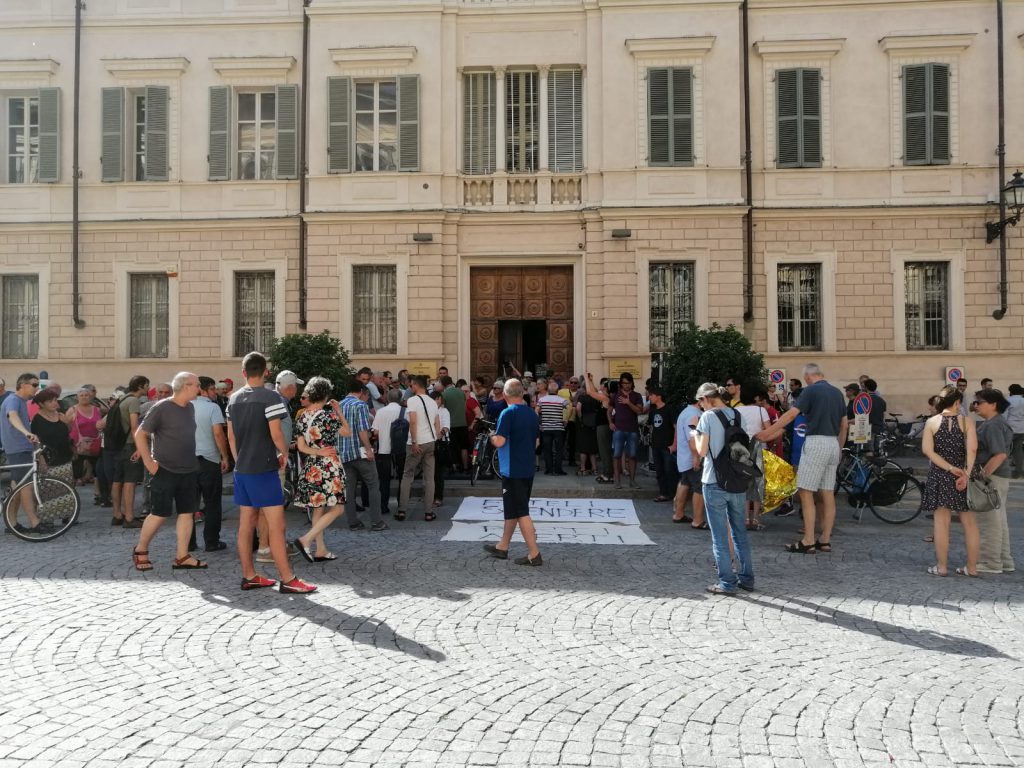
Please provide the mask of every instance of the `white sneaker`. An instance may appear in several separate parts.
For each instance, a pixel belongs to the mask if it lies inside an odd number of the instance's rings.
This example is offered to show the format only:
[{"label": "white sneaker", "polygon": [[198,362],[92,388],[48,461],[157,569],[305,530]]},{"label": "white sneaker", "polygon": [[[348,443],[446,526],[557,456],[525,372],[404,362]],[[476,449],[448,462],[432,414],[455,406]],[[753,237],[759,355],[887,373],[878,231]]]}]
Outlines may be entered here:
[{"label": "white sneaker", "polygon": [[[256,554],[255,561],[261,563],[273,563],[274,561],[270,548],[265,549],[258,549]],[[287,546],[287,556],[290,558],[294,557],[298,555],[298,550],[290,541]]]}]

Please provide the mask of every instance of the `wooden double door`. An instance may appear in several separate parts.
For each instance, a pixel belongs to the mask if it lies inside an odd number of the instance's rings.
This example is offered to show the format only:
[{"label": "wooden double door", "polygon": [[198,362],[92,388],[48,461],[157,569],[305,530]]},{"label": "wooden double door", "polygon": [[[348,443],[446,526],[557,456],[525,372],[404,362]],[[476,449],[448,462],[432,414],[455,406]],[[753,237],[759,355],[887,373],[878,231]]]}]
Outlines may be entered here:
[{"label": "wooden double door", "polygon": [[574,360],[573,339],[573,271],[571,266],[531,267],[471,267],[471,345],[472,375],[492,378],[506,375],[506,364],[510,362],[521,371],[546,368],[550,372],[571,374]]}]

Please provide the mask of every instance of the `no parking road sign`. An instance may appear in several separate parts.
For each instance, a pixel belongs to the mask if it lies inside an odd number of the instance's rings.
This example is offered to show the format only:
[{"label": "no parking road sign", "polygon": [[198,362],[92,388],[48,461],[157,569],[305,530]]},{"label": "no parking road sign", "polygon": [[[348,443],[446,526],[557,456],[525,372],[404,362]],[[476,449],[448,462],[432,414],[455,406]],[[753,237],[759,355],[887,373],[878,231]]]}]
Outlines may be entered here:
[{"label": "no parking road sign", "polygon": [[872,399],[868,393],[860,393],[855,398],[853,402],[853,408],[855,415],[862,415],[866,416],[870,414],[872,407]]},{"label": "no parking road sign", "polygon": [[771,369],[769,372],[769,380],[771,384],[775,385],[777,392],[785,392],[787,388],[786,369]]},{"label": "no parking road sign", "polygon": [[959,380],[966,378],[965,370],[962,366],[946,367],[946,384],[956,385]]}]

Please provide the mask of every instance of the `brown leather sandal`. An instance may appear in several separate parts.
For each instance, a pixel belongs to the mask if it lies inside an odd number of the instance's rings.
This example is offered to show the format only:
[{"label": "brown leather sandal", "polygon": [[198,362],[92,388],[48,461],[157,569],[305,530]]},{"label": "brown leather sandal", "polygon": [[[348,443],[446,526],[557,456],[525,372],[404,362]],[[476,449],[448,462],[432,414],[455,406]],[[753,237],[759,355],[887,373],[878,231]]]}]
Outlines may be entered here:
[{"label": "brown leather sandal", "polygon": [[[172,569],[179,570],[207,569],[208,565],[207,563],[199,560],[190,554],[182,558],[178,558],[173,561]],[[194,560],[194,563],[188,563],[189,560]]]},{"label": "brown leather sandal", "polygon": [[153,569],[153,565],[149,559],[148,555],[148,551],[137,551],[133,548],[132,556],[133,564],[136,570],[141,571],[148,571]]}]

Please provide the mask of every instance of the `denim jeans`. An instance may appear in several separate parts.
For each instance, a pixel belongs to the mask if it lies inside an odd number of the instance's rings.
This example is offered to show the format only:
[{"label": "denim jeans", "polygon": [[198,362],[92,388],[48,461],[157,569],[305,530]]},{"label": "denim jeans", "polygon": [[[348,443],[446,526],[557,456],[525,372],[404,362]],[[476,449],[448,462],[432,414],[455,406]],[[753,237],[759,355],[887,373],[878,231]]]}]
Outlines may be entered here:
[{"label": "denim jeans", "polygon": [[[703,487],[703,492],[706,516],[711,532],[713,548],[721,589],[735,592],[741,584],[747,587],[754,587],[754,577],[751,560],[752,554],[746,527],[745,503],[745,493],[728,493],[718,485],[705,483]],[[729,548],[730,532],[732,537],[740,567],[739,574],[733,569]]]}]

